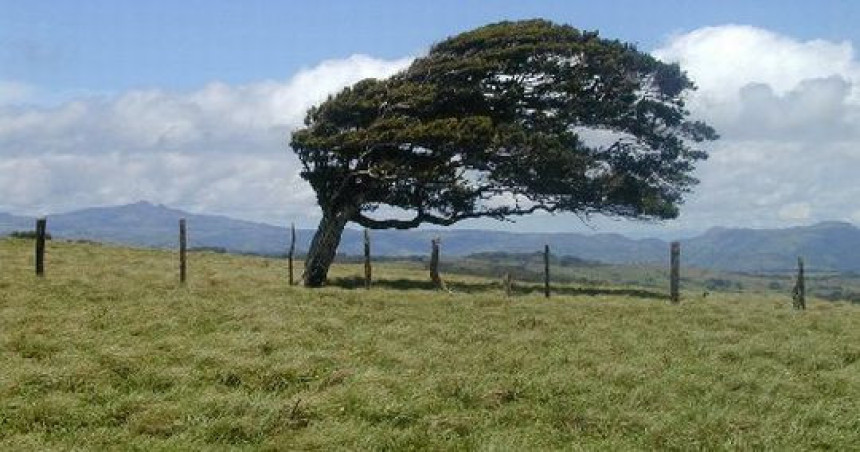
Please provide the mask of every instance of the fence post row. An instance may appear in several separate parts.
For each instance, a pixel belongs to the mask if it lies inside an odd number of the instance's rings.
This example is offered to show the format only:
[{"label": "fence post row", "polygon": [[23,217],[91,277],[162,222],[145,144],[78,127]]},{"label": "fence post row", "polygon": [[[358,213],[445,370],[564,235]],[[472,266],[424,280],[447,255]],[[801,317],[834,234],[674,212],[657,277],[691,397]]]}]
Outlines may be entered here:
[{"label": "fence post row", "polygon": [[[670,243],[670,300],[672,304],[680,304],[680,242],[675,241]],[[45,268],[46,218],[38,218],[35,225],[35,274],[40,277],[44,276]],[[180,282],[184,284],[187,279],[187,232],[186,219],[182,217],[179,221],[179,270]],[[805,310],[805,275],[803,258],[798,256],[798,271],[795,285],[792,291],[793,307],[799,310]],[[448,290],[439,273],[440,249],[440,237],[435,237],[431,242],[430,277],[436,287],[443,290]],[[369,230],[364,229],[364,270],[365,288],[370,289],[372,282],[372,272],[370,235]],[[547,243],[544,248],[544,295],[548,299],[551,295],[550,272],[550,248]],[[289,284],[294,286],[294,267],[293,262],[295,250],[296,234],[294,222],[291,226],[291,238],[288,252],[289,270]],[[503,282],[508,296],[512,294],[512,277],[511,273],[505,273]]]},{"label": "fence post row", "polygon": [[547,243],[544,250],[544,272],[545,276],[544,281],[544,293],[546,298],[550,298],[550,249]]},{"label": "fence post row", "polygon": [[179,237],[180,257],[180,282],[184,284],[186,281],[186,256],[187,240],[186,221],[183,217],[179,221]]},{"label": "fence post row", "polygon": [[372,278],[371,255],[370,240],[370,236],[369,231],[366,227],[364,230],[364,262],[365,284],[365,289],[370,289],[371,285]]},{"label": "fence post row", "polygon": [[291,236],[290,245],[288,251],[288,271],[289,285],[292,286],[295,284],[294,279],[294,270],[293,261],[294,257],[296,236],[294,223],[291,223]]},{"label": "fence post row", "polygon": [[44,259],[45,251],[46,229],[46,218],[40,218],[36,220],[35,261],[35,274],[40,277],[44,276]]},{"label": "fence post row", "polygon": [[680,286],[680,242],[675,241],[671,243],[670,248],[670,300],[672,304],[678,304],[680,301],[680,296],[679,292]]},{"label": "fence post row", "polygon": [[805,310],[806,306],[805,301],[805,284],[804,263],[802,257],[798,257],[798,271],[796,283],[792,293],[793,303],[794,309],[801,310]]}]

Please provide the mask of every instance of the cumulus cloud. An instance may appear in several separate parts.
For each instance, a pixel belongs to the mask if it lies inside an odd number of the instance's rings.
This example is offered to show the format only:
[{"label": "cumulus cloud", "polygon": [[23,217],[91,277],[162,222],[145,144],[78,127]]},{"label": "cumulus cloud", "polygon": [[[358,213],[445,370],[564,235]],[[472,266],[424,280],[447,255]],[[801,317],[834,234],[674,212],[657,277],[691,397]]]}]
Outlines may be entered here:
[{"label": "cumulus cloud", "polygon": [[807,140],[820,140],[833,141],[839,139],[851,139],[857,137],[856,123],[860,107],[848,99],[853,83],[837,75],[824,78],[808,79],[800,82],[797,87],[782,95],[777,94],[770,85],[759,83],[750,84],[740,89],[739,111],[735,120],[723,121],[724,133],[735,139],[777,138],[784,141]]},{"label": "cumulus cloud", "polygon": [[692,114],[711,123],[723,137],[710,147],[711,159],[701,164],[697,175],[702,182],[683,210],[681,222],[696,227],[715,225],[769,227],[836,219],[850,219],[860,207],[860,187],[855,183],[860,154],[860,67],[850,42],[802,41],[753,27],[729,25],[702,29],[673,37],[653,54],[664,61],[678,62],[700,88],[687,102]]},{"label": "cumulus cloud", "polygon": [[43,213],[96,205],[109,205],[144,199],[198,211],[225,213],[243,218],[275,222],[307,219],[316,216],[315,200],[309,187],[298,176],[299,164],[287,147],[289,132],[301,125],[307,109],[345,86],[367,77],[386,77],[409,64],[409,59],[386,61],[358,55],[342,60],[327,61],[302,71],[286,81],[267,81],[241,86],[213,83],[193,92],[177,93],[160,90],[131,91],[115,97],[82,99],[49,108],[10,106],[0,110],[0,211]]},{"label": "cumulus cloud", "polygon": [[734,25],[725,25],[703,28],[670,38],[666,44],[653,52],[656,57],[665,61],[679,62],[684,69],[688,71],[705,93],[703,97],[722,100],[736,97],[740,89],[752,83],[765,83],[779,93],[784,93],[792,90],[805,80],[841,75],[854,78],[859,74],[852,44],[848,41],[836,43],[823,40],[801,41],[767,30],[750,26]]}]

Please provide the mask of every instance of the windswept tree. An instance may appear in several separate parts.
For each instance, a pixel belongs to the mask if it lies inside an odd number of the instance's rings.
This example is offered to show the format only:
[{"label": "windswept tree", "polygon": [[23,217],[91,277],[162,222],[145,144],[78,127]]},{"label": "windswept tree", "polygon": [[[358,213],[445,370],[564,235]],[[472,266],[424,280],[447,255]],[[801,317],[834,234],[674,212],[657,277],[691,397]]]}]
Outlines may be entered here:
[{"label": "windswept tree", "polygon": [[677,65],[663,63],[627,44],[599,38],[597,34],[542,20],[494,23],[456,36],[434,45],[427,56],[415,60],[408,68],[386,80],[364,79],[308,111],[304,128],[293,133],[291,146],[303,164],[302,177],[313,186],[323,215],[308,254],[303,283],[312,288],[323,284],[346,224],[350,221],[371,229],[413,228],[423,224],[446,226],[468,218],[488,217],[502,220],[539,211],[605,215],[646,219],[676,218],[684,196],[697,181],[691,175],[696,162],[707,157],[695,144],[717,138],[713,128],[691,119],[684,105],[685,94],[696,88]]}]

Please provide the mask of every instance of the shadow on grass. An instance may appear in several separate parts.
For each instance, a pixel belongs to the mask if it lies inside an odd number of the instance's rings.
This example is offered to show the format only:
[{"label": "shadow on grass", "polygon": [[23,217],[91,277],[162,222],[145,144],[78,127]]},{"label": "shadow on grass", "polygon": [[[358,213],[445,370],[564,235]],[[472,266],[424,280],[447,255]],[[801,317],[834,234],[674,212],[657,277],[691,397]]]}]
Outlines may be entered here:
[{"label": "shadow on grass", "polygon": [[[553,287],[550,293],[558,295],[583,296],[599,296],[603,295],[622,296],[647,299],[652,299],[667,300],[669,297],[665,294],[651,290],[627,288],[608,288],[586,287]],[[516,293],[543,293],[543,286],[532,286],[530,287],[519,287]]]},{"label": "shadow on grass", "polygon": [[[385,289],[406,291],[413,290],[422,290],[429,291],[436,290],[435,286],[430,280],[425,281],[406,279],[401,278],[399,279],[386,279],[374,280],[372,284],[372,288],[381,288]],[[447,282],[446,283],[451,290],[455,292],[476,293],[496,290],[501,286],[493,283],[477,283]],[[363,289],[365,285],[364,279],[359,277],[345,277],[343,278],[336,278],[329,281],[329,285],[346,289]]]},{"label": "shadow on grass", "polygon": [[[550,292],[554,295],[577,296],[598,296],[603,295],[622,296],[647,299],[665,300],[669,299],[667,295],[656,291],[643,289],[625,288],[579,287],[565,286],[561,287],[553,287]],[[372,288],[379,288],[391,290],[406,291],[419,290],[428,291],[437,290],[431,281],[402,279],[382,279],[373,281]],[[480,293],[503,290],[502,283],[486,282],[479,283],[473,282],[455,282],[446,282],[450,290],[456,293]],[[364,289],[365,285],[364,279],[360,277],[342,277],[329,280],[330,286],[346,289]],[[543,294],[543,285],[531,285],[517,284],[514,289],[514,295]]]}]

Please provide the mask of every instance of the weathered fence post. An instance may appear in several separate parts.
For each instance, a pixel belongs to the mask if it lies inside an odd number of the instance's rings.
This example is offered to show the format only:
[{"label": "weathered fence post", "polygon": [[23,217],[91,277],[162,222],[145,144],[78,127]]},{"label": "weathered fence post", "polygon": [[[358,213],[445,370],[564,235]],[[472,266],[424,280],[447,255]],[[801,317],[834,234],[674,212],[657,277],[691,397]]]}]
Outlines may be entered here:
[{"label": "weathered fence post", "polygon": [[44,276],[44,259],[45,251],[46,229],[46,218],[40,218],[36,220],[35,255],[35,269],[36,275],[40,277]]},{"label": "weathered fence post", "polygon": [[680,286],[680,242],[675,241],[671,243],[670,248],[670,300],[672,304],[678,304],[680,301],[680,296],[679,292]]},{"label": "weathered fence post", "polygon": [[370,236],[369,231],[366,227],[364,230],[364,263],[365,285],[365,289],[370,289],[371,285],[372,275],[371,259]]},{"label": "weathered fence post", "polygon": [[796,283],[792,293],[793,299],[793,308],[799,310],[805,310],[805,286],[804,263],[802,257],[798,257],[798,271]]},{"label": "weathered fence post", "polygon": [[179,242],[180,252],[179,256],[180,260],[180,281],[183,285],[186,281],[186,255],[187,241],[186,220],[182,217],[179,221]]},{"label": "weathered fence post", "polygon": [[295,284],[294,279],[294,270],[293,261],[294,257],[296,236],[294,223],[291,223],[291,236],[290,245],[288,251],[288,269],[289,285],[292,286]]},{"label": "weathered fence post", "polygon": [[447,291],[447,288],[439,273],[440,247],[440,238],[438,237],[431,240],[430,279],[438,289]]},{"label": "weathered fence post", "polygon": [[505,288],[505,292],[508,297],[512,296],[513,289],[512,284],[512,274],[509,272],[507,272],[504,277],[503,283]]},{"label": "weathered fence post", "polygon": [[550,298],[550,249],[547,243],[544,250],[544,277],[544,293],[546,298]]}]

